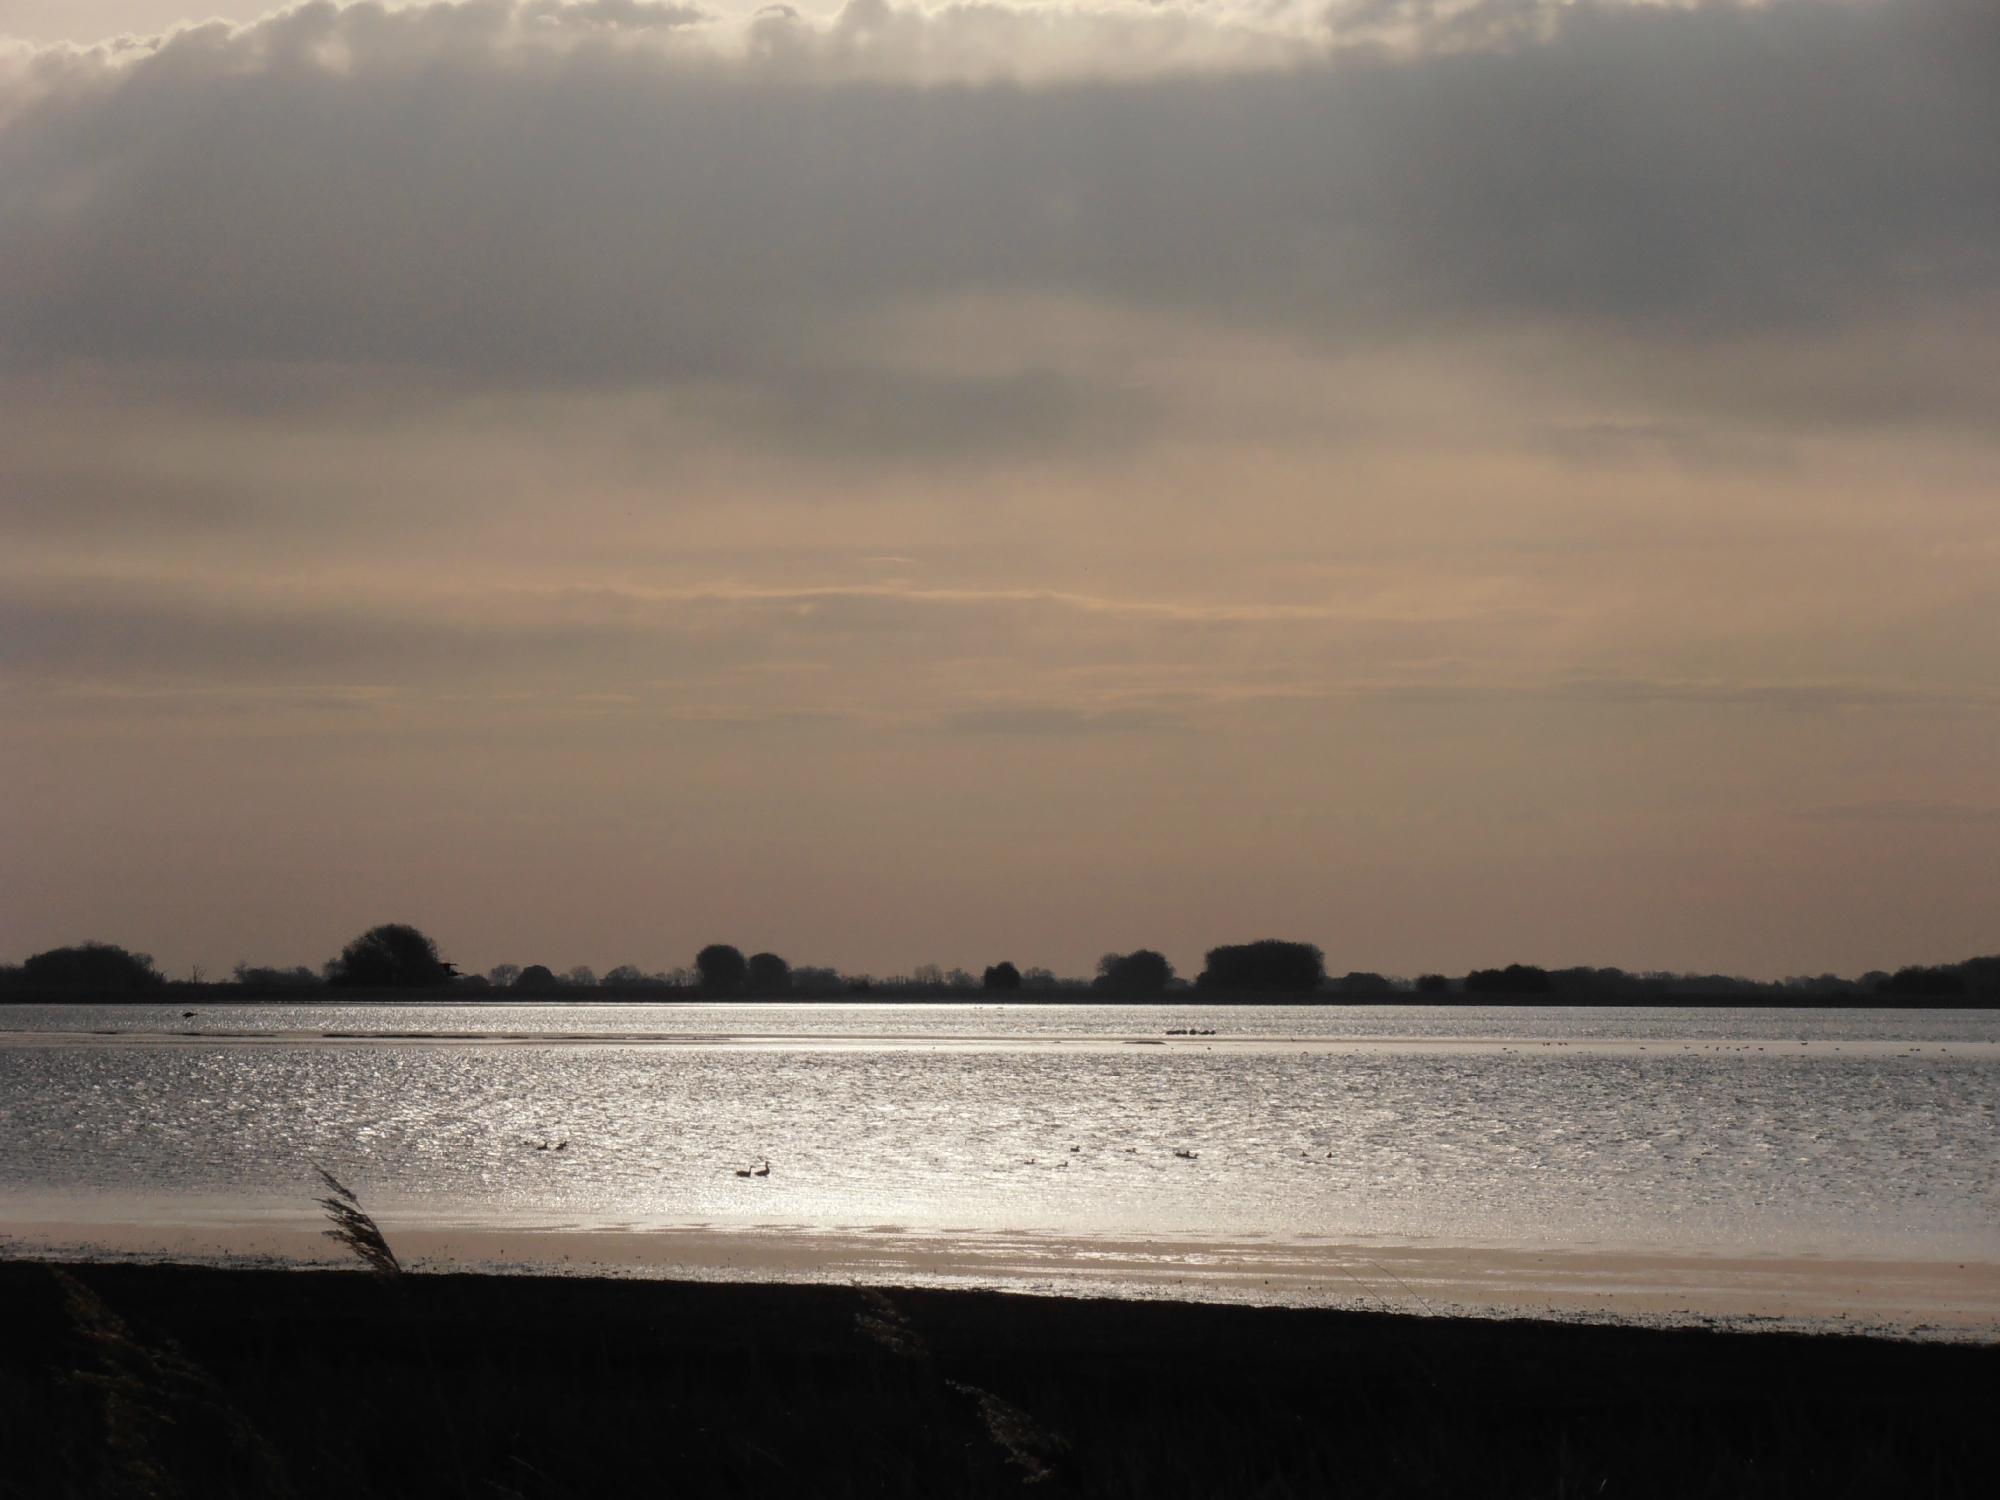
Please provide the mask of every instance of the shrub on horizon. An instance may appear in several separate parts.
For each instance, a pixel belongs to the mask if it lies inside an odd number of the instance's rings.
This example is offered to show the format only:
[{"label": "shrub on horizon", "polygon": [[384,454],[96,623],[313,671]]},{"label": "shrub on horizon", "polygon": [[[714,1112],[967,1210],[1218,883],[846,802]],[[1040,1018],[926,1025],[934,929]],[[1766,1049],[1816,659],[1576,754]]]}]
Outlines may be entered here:
[{"label": "shrub on horizon", "polygon": [[1876,983],[1873,988],[1876,994],[1884,996],[1930,996],[1939,997],[1960,996],[1967,992],[1967,981],[1957,966],[1932,966],[1912,965],[1898,970],[1891,976]]},{"label": "shrub on horizon", "polygon": [[234,979],[237,984],[249,987],[272,989],[317,989],[325,983],[321,975],[302,965],[287,969],[273,966],[256,966],[240,963],[234,967]]},{"label": "shrub on horizon", "polygon": [[1012,992],[1022,989],[1022,974],[1011,961],[1003,961],[997,964],[989,966],[984,970],[981,981],[982,988],[986,990]]},{"label": "shrub on horizon", "polygon": [[1203,990],[1305,993],[1317,990],[1326,977],[1323,952],[1314,944],[1268,939],[1242,944],[1218,946],[1206,953],[1204,970],[1195,983]]},{"label": "shrub on horizon", "polygon": [[728,944],[710,944],[699,951],[695,961],[701,990],[711,994],[736,994],[743,990],[748,974],[748,965],[740,950]]},{"label": "shrub on horizon", "polygon": [[615,967],[605,974],[599,982],[601,988],[609,990],[664,990],[671,987],[671,982],[667,975],[645,972],[639,965],[623,964]]},{"label": "shrub on horizon", "polygon": [[1545,994],[1552,992],[1554,985],[1548,972],[1538,967],[1513,963],[1502,969],[1475,970],[1467,975],[1463,987],[1467,993],[1522,993]]},{"label": "shrub on horizon", "polygon": [[1104,994],[1120,998],[1150,998],[1163,994],[1174,975],[1172,964],[1155,950],[1141,949],[1128,954],[1107,953],[1099,961],[1098,974],[1091,988]]},{"label": "shrub on horizon", "polygon": [[327,983],[339,987],[370,988],[442,988],[450,985],[456,975],[451,965],[439,958],[435,942],[413,926],[392,923],[375,926],[349,943],[327,967]]},{"label": "shrub on horizon", "polygon": [[793,974],[789,963],[776,953],[760,952],[749,957],[746,966],[746,985],[751,994],[763,996],[786,994],[793,988]]},{"label": "shrub on horizon", "polygon": [[20,987],[35,989],[89,990],[97,993],[122,995],[150,991],[166,983],[149,954],[131,952],[119,946],[92,940],[77,945],[55,948],[31,956],[15,971]]}]

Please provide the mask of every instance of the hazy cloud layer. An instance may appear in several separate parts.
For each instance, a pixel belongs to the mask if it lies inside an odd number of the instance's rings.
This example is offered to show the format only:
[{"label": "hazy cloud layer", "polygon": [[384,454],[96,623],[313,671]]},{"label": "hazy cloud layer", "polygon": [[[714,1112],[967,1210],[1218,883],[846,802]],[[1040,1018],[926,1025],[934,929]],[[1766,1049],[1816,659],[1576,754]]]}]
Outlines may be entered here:
[{"label": "hazy cloud layer", "polygon": [[[826,24],[763,18],[745,56],[684,36],[680,7],[479,3],[398,11],[314,4],[244,28],[198,27],[142,48],[39,52],[13,65],[0,147],[0,344],[12,358],[383,361],[448,367],[489,379],[721,377],[787,365],[835,320],[897,300],[967,291],[1067,294],[1269,322],[1334,340],[1476,317],[1576,319],[1685,339],[1758,327],[1826,328],[1993,291],[2000,211],[2000,14],[1982,0],[1532,8],[1540,37],[1391,57],[1310,49],[1282,68],[1188,68],[1237,31],[1200,13],[1167,12],[1190,44],[1162,57],[1126,38],[1169,23],[1153,12],[954,7],[931,16],[860,0]],[[926,87],[937,54],[962,47],[1018,66],[1023,86]],[[1049,39],[1083,62],[1035,83]]]}]

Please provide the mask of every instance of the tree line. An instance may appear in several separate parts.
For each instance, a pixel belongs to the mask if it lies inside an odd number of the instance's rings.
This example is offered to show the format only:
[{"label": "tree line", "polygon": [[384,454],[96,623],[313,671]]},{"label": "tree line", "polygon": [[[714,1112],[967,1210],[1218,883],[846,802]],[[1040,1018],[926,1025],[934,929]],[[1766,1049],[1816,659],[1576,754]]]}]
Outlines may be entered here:
[{"label": "tree line", "polygon": [[[1090,979],[1057,977],[1050,969],[999,961],[979,972],[929,965],[886,979],[791,963],[771,951],[746,954],[732,944],[707,944],[687,967],[653,972],[622,964],[601,976],[581,965],[559,974],[546,965],[502,963],[483,974],[461,972],[429,936],[409,924],[389,922],[359,935],[318,969],[237,965],[229,988],[245,998],[273,998],[324,990],[438,992],[469,998],[497,995],[703,996],[716,998],[977,996],[1141,1000],[1196,993],[1222,998],[1282,995],[1330,1000],[1414,1000],[1427,1003],[1669,1003],[1679,997],[1797,1004],[1920,1003],[2000,1003],[2000,956],[1867,973],[1852,979],[1826,974],[1763,982],[1719,974],[1639,973],[1602,967],[1545,968],[1517,963],[1451,976],[1431,972],[1410,980],[1360,970],[1330,976],[1321,948],[1309,943],[1271,939],[1213,947],[1193,980],[1179,976],[1166,956],[1151,948],[1103,955]],[[95,941],[37,952],[19,965],[0,965],[0,994],[12,998],[131,998],[174,989],[209,988],[198,972],[188,981],[170,981],[146,954]]]}]

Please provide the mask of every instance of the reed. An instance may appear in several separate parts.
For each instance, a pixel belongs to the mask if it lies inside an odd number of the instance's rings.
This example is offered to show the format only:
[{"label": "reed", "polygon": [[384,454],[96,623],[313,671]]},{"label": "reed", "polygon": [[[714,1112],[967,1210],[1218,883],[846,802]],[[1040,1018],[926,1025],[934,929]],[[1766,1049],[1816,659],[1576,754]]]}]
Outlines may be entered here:
[{"label": "reed", "polygon": [[288,1500],[295,1493],[281,1458],[220,1382],[169,1339],[142,1335],[78,1278],[59,1268],[53,1271],[73,1333],[90,1355],[87,1367],[67,1370],[67,1382],[96,1396],[98,1419],[97,1467],[87,1487],[98,1495],[166,1500],[193,1492],[181,1480],[191,1446],[205,1450],[207,1472],[222,1479],[211,1491]]},{"label": "reed", "polygon": [[316,1163],[314,1168],[330,1193],[316,1200],[334,1226],[323,1232],[326,1237],[344,1245],[371,1270],[390,1277],[401,1276],[403,1268],[376,1222],[362,1207],[356,1194]]},{"label": "reed", "polygon": [[[67,1310],[47,1265],[0,1259],[0,1500],[72,1500],[116,1494],[262,1500],[289,1485],[310,1500],[562,1500],[630,1494],[1001,1497],[1056,1494],[1136,1500],[1223,1496],[1624,1496],[1631,1500],[1871,1500],[1883,1494],[1983,1497],[2000,1469],[2000,1427],[1990,1419],[2000,1348],[1274,1308],[1060,1299],[961,1291],[425,1274],[375,1275],[132,1264],[69,1269],[112,1309]],[[250,1446],[249,1422],[284,1462],[281,1475]],[[118,1411],[95,1380],[50,1378],[71,1370],[116,1382]]]}]

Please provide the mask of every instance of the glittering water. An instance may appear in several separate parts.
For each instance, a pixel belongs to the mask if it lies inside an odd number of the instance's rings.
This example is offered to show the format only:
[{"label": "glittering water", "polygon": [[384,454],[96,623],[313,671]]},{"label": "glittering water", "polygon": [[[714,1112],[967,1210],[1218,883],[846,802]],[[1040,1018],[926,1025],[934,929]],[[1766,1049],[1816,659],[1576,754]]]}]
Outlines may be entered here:
[{"label": "glittering water", "polygon": [[[1968,1012],[1359,1007],[314,1005],[204,1008],[0,1007],[0,1219],[12,1203],[122,1201],[246,1218],[298,1209],[310,1196],[312,1161],[323,1162],[400,1220],[506,1225],[782,1225],[1307,1238],[1392,1237],[1445,1243],[2000,1255],[2000,1016]],[[735,1175],[768,1159],[769,1177]]]}]

